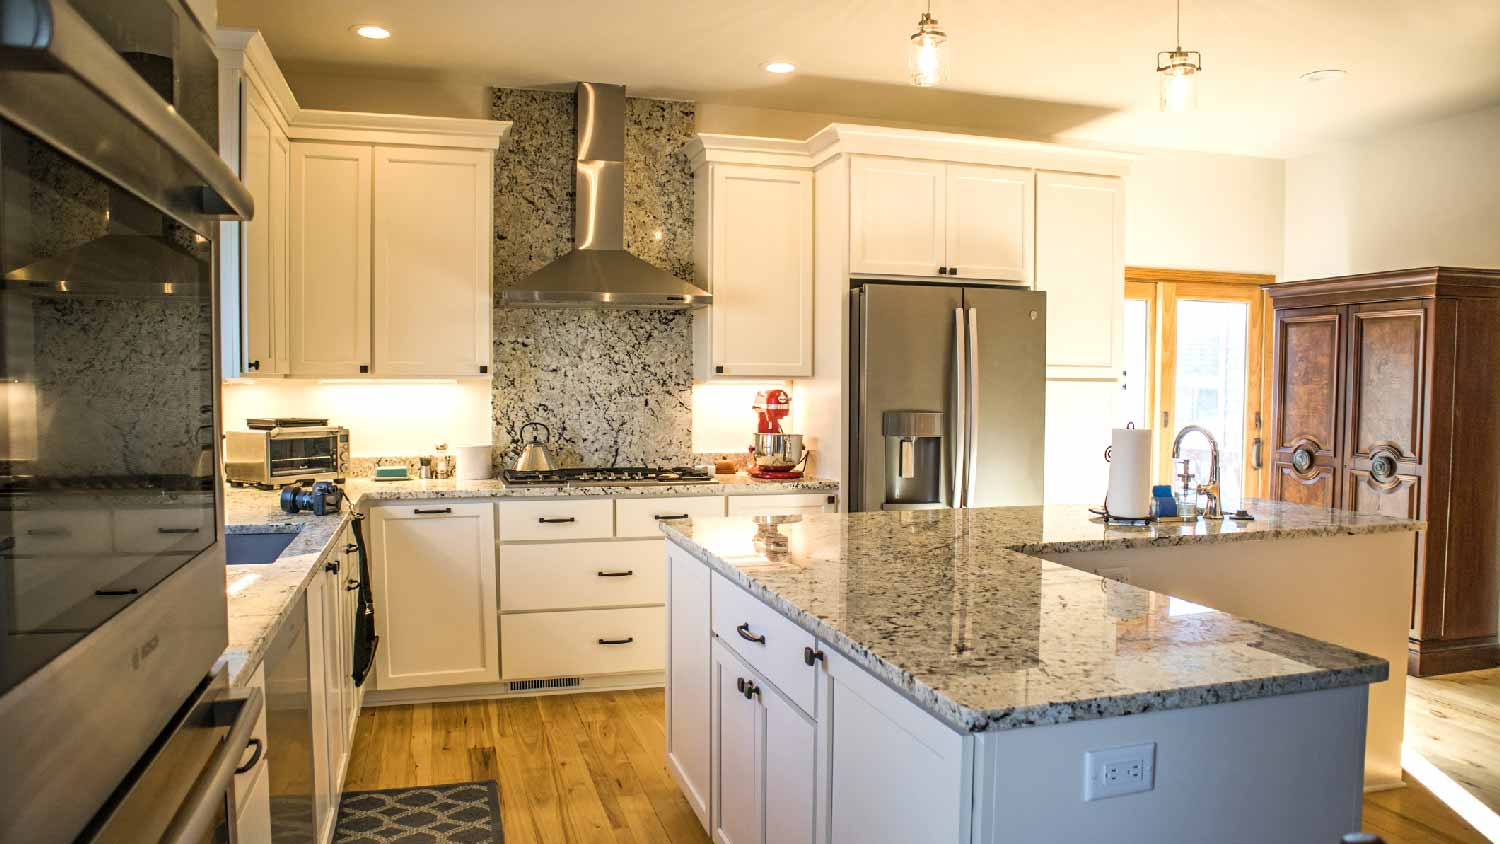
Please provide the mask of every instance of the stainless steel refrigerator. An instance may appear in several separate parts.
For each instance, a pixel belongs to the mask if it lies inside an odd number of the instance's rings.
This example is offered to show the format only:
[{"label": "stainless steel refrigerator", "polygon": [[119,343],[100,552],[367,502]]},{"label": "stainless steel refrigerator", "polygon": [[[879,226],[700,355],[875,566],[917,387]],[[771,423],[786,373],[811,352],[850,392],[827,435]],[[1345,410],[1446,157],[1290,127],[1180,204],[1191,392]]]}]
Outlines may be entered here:
[{"label": "stainless steel refrigerator", "polygon": [[1039,505],[1043,500],[1045,393],[1045,293],[1019,288],[865,281],[852,291],[850,334],[850,510]]}]

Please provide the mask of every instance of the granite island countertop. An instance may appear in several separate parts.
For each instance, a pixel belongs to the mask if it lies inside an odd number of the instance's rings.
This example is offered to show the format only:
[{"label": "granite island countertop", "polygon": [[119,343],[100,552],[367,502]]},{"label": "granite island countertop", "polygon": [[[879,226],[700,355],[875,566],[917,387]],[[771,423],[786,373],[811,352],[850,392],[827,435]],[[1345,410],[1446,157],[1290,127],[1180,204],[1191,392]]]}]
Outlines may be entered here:
[{"label": "granite island countertop", "polygon": [[[290,611],[315,574],[335,550],[333,541],[350,519],[348,507],[341,515],[286,514],[279,507],[279,492],[242,488],[225,488],[226,533],[297,533],[296,537],[273,563],[226,566],[226,587],[228,594],[228,646],[219,663],[228,668],[230,684],[238,687],[249,680]],[[400,500],[502,498],[728,496],[827,492],[838,493],[838,482],[825,479],[759,480],[743,474],[716,476],[716,483],[621,487],[617,486],[510,486],[499,480],[439,480],[377,481],[367,478],[350,479],[345,486],[349,504],[355,509],[377,502]]]},{"label": "granite island countertop", "polygon": [[1174,612],[1168,596],[1109,580],[1037,556],[1064,552],[1221,543],[1420,530],[1421,522],[1270,502],[1246,501],[1255,521],[1178,523],[1147,527],[1104,526],[1082,505],[708,519],[661,526],[669,539],[956,729],[975,732],[1054,724],[1379,682],[1391,669],[1382,659],[1216,611]]}]

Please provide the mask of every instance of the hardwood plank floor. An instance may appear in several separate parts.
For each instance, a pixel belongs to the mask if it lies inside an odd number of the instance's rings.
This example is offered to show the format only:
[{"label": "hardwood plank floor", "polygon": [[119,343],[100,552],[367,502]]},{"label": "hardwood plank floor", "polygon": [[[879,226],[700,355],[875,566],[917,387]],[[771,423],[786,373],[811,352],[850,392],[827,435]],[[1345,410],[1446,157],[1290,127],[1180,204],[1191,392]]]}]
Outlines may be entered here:
[{"label": "hardwood plank floor", "polygon": [[1493,811],[1500,812],[1500,668],[1426,678],[1408,678],[1405,726],[1405,746],[1423,757]]},{"label": "hardwood plank floor", "polygon": [[[661,689],[367,708],[360,715],[345,788],[352,791],[495,779],[499,785],[506,844],[701,844],[709,839],[666,768],[663,694]],[[1388,844],[1482,844],[1485,840],[1422,786],[1412,781],[1409,788],[1367,795],[1364,805],[1364,829],[1382,835]]]}]

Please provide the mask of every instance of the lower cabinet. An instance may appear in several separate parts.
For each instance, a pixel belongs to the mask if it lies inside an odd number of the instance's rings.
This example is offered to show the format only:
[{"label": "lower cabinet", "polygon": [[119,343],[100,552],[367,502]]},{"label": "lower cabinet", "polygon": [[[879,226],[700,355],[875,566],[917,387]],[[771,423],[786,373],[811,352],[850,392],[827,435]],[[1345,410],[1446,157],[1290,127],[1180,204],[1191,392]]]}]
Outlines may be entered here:
[{"label": "lower cabinet", "polygon": [[734,516],[791,515],[827,512],[837,512],[837,496],[826,493],[792,493],[790,494],[771,494],[732,496],[728,498],[727,515]]},{"label": "lower cabinet", "polygon": [[582,676],[661,671],[665,645],[665,626],[661,606],[511,614],[501,616],[501,636],[505,646],[504,680],[547,678],[559,676]]},{"label": "lower cabinet", "polygon": [[667,766],[702,824],[707,828],[709,823],[711,737],[711,683],[710,573],[708,568],[675,545],[667,543],[667,612],[668,632],[666,700]]}]

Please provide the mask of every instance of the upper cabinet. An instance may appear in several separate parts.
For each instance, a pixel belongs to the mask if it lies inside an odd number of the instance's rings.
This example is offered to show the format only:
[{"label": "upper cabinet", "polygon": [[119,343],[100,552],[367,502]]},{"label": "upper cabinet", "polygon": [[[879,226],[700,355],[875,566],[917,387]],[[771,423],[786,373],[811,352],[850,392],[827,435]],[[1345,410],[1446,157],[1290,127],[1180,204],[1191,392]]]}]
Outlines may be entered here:
[{"label": "upper cabinet", "polygon": [[1124,183],[1119,177],[1050,172],[1036,173],[1036,267],[1035,288],[1047,293],[1047,361],[1049,378],[1112,379],[1120,377],[1123,354],[1124,232]]},{"label": "upper cabinet", "polygon": [[881,276],[943,276],[960,279],[1026,282],[1031,278],[1033,231],[1033,174],[1021,168],[858,156],[850,162],[850,273]]},{"label": "upper cabinet", "polygon": [[222,153],[239,171],[256,200],[256,216],[248,223],[224,223],[220,263],[223,297],[223,375],[358,378],[484,377],[489,369],[491,309],[492,172],[495,151],[508,134],[509,122],[301,110],[259,35],[253,31],[220,29]]},{"label": "upper cabinet", "polygon": [[713,305],[695,314],[695,373],[699,380],[728,377],[799,377],[813,374],[813,198],[811,170],[772,166],[708,163],[696,171],[698,210],[695,219],[699,278],[713,296]]}]

